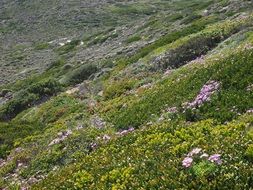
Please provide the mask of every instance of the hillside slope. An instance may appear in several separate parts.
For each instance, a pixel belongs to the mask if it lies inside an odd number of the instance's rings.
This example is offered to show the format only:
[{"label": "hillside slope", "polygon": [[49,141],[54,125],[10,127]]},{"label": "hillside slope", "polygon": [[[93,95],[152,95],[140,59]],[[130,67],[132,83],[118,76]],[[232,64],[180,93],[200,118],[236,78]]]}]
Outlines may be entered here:
[{"label": "hillside slope", "polygon": [[5,0],[0,2],[0,28],[1,48],[0,71],[0,189],[111,189],[115,190],[126,189],[251,189],[253,185],[253,63],[253,1],[225,0],[201,0],[151,1],[147,0],[119,1],[108,0],[100,1],[21,1]]}]

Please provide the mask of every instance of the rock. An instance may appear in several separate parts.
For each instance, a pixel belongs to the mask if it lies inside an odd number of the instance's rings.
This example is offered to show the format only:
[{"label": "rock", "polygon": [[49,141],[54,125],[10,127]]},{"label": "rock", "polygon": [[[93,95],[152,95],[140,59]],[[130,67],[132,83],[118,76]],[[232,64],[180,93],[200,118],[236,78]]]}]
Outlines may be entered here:
[{"label": "rock", "polygon": [[209,11],[208,10],[204,10],[202,13],[202,16],[208,16],[209,15]]},{"label": "rock", "polygon": [[104,128],[106,124],[107,123],[100,118],[101,117],[96,116],[92,118],[91,119],[91,124],[95,127],[99,129]]},{"label": "rock", "polygon": [[69,90],[66,91],[67,94],[71,95],[79,91],[80,90],[76,87],[74,88],[73,88]]},{"label": "rock", "polygon": [[0,96],[1,97],[6,97],[7,94],[12,92],[8,89],[3,89],[2,91],[1,89]]},{"label": "rock", "polygon": [[78,125],[76,128],[76,130],[80,130],[84,128],[83,125]]},{"label": "rock", "polygon": [[99,94],[97,95],[102,97],[104,92],[102,91],[101,91],[98,93]]},{"label": "rock", "polygon": [[123,136],[128,134],[129,133],[133,132],[135,129],[132,127],[126,130],[120,131],[122,132],[117,132],[116,135],[118,135]]},{"label": "rock", "polygon": [[27,183],[30,185],[31,185],[38,182],[38,179],[34,178],[36,177],[32,177],[28,179]]},{"label": "rock", "polygon": [[63,141],[69,136],[73,133],[72,132],[71,130],[66,130],[68,131],[60,132],[56,135],[58,135],[58,137],[52,141],[51,142],[48,146],[52,146],[53,145],[58,144]]},{"label": "rock", "polygon": [[109,135],[105,134],[102,138],[104,141],[109,141],[111,138]]},{"label": "rock", "polygon": [[0,159],[0,168],[4,166],[6,163],[7,162],[3,159]]}]

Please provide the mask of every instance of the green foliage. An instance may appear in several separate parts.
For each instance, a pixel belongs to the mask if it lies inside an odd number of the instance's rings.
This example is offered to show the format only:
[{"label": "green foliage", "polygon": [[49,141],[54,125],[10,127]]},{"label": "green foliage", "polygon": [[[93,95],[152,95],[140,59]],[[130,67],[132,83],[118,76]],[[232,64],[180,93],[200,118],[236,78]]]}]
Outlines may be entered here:
[{"label": "green foliage", "polygon": [[69,85],[77,84],[78,83],[83,82],[83,81],[88,79],[90,76],[98,71],[98,67],[96,65],[92,64],[84,64],[77,68],[72,71],[68,72],[64,78],[63,79],[63,83]]},{"label": "green foliage", "polygon": [[61,59],[57,59],[57,60],[52,62],[48,68],[47,71],[49,71],[53,69],[53,68],[57,68],[65,64],[66,63],[64,59],[60,58]]},{"label": "green foliage", "polygon": [[[112,32],[107,34],[107,33],[105,34],[103,33],[99,35],[94,37],[95,38],[91,40],[88,44],[89,46],[99,44],[105,43],[104,42],[109,39],[117,38],[119,35],[116,30]],[[107,31],[110,32],[110,31],[111,30]]]},{"label": "green foliage", "polygon": [[35,45],[35,49],[37,50],[41,50],[48,49],[49,48],[49,44],[47,43],[39,43]]},{"label": "green foliage", "polygon": [[174,22],[183,18],[185,17],[180,13],[174,13],[176,14],[171,14],[173,15],[169,16],[169,21]]},{"label": "green foliage", "polygon": [[246,90],[253,80],[253,72],[252,68],[253,58],[253,53],[250,49],[250,51],[245,51],[232,56],[225,60],[220,62],[214,69],[214,73],[213,78],[221,82],[222,86],[222,90],[214,97],[211,103],[207,104],[200,108],[200,117],[208,118],[212,117],[222,122],[225,122],[235,118],[240,114],[245,112],[250,109],[253,104],[253,94],[249,91]]},{"label": "green foliage", "polygon": [[[177,72],[168,79],[161,82],[157,87],[147,91],[144,94],[129,100],[128,98],[119,101],[113,106],[113,101],[108,102],[109,107],[107,109],[107,103],[103,104],[104,108],[100,112],[110,121],[119,128],[126,128],[130,126],[138,127],[151,119],[151,114],[158,114],[168,106],[179,106],[185,102],[193,100],[205,82],[211,79],[221,82],[222,88],[218,94],[214,96],[211,102],[204,105],[197,110],[193,112],[191,110],[186,112],[186,119],[190,121],[195,121],[199,119],[210,118],[214,118],[221,122],[228,121],[236,117],[239,113],[243,113],[249,109],[253,103],[252,93],[246,91],[247,85],[249,85],[253,75],[251,67],[253,55],[251,50],[238,53],[227,58],[223,61],[219,61],[215,64],[213,64],[206,68],[201,67],[195,68],[187,68],[187,72],[184,68]],[[126,108],[121,108],[124,103],[128,104]],[[230,111],[235,108],[238,110]]]},{"label": "green foliage", "polygon": [[201,19],[194,22],[190,25],[180,30],[169,33],[160,38],[153,43],[144,47],[145,48],[140,49],[136,54],[129,58],[125,60],[120,60],[126,65],[127,65],[135,62],[147,55],[154,50],[160,47],[173,42],[182,37],[198,32],[204,29],[206,25],[212,23],[216,21],[216,18],[214,17],[208,17],[210,18]]},{"label": "green foliage", "polygon": [[215,164],[214,163],[206,162],[208,161],[203,161],[197,164],[192,167],[192,170],[195,176],[196,175],[198,177],[203,177],[207,176],[206,177],[215,172],[216,167],[217,168]]},{"label": "green foliage", "polygon": [[188,16],[184,19],[183,19],[182,23],[184,24],[188,24],[194,22],[192,21],[197,20],[201,18],[203,16],[196,14],[192,14]]},{"label": "green foliage", "polygon": [[134,36],[129,37],[126,41],[126,43],[130,43],[141,40],[141,37],[136,35]]},{"label": "green foliage", "polygon": [[87,172],[84,170],[80,171],[78,171],[78,172],[74,174],[73,179],[72,181],[71,179],[71,183],[73,183],[73,188],[76,189],[84,189],[88,186],[86,185],[90,185],[92,183],[93,179],[92,175]]},{"label": "green foliage", "polygon": [[114,83],[113,82],[108,86],[104,89],[104,97],[107,99],[111,99],[117,97],[118,97],[127,91],[132,89],[135,83],[135,81],[127,80],[121,80],[123,81],[118,81]]},{"label": "green foliage", "polygon": [[245,156],[249,161],[253,162],[253,146],[251,143],[246,150],[245,152]]},{"label": "green foliage", "polygon": [[43,101],[43,99],[47,98],[47,97],[55,95],[57,92],[61,91],[61,86],[58,82],[50,78],[43,81],[37,82],[39,83],[34,83],[29,86],[25,89],[20,91],[16,94],[15,95],[13,99],[12,99],[0,109],[0,120],[8,120],[13,118],[19,113],[35,104],[39,103],[39,101]]},{"label": "green foliage", "polygon": [[76,46],[78,46],[80,42],[80,40],[74,40],[57,49],[57,52],[61,55],[66,54],[70,52],[75,50]]},{"label": "green foliage", "polygon": [[[188,124],[180,122],[165,122],[156,126],[151,127],[116,139],[98,149],[93,153],[84,157],[80,162],[70,165],[62,170],[49,175],[47,179],[32,187],[32,189],[48,188],[53,189],[61,189],[75,187],[75,189],[175,189],[179,188],[204,189],[238,189],[249,188],[253,182],[250,177],[253,173],[252,164],[243,159],[243,152],[246,148],[249,140],[252,140],[245,133],[246,124],[247,120],[252,122],[252,116],[241,118],[241,122],[237,121],[224,125],[216,125],[210,120],[203,121],[193,124]],[[223,162],[220,166],[208,161],[202,161],[195,163],[191,168],[182,168],[182,161],[188,152],[195,147],[200,147],[208,152],[221,153]],[[234,167],[238,168],[235,171]]]}]

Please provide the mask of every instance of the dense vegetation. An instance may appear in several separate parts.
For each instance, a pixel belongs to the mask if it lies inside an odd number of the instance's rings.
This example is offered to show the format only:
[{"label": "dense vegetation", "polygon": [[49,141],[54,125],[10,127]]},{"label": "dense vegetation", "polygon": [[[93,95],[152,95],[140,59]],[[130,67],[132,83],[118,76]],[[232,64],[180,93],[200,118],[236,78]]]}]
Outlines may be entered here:
[{"label": "dense vegetation", "polygon": [[[65,6],[59,2],[28,2],[16,2],[12,4],[8,0],[1,3],[5,8],[0,17],[6,19],[6,25],[0,31],[6,41],[11,30],[30,42],[2,50],[5,63],[0,68],[13,69],[20,68],[17,63],[24,64],[20,72],[21,80],[15,74],[13,83],[3,80],[7,73],[1,76],[0,97],[0,189],[81,189],[108,189],[117,190],[134,189],[225,189],[251,189],[253,185],[253,57],[253,6],[252,1],[223,0],[135,1],[124,2],[114,1],[85,1],[81,6],[75,2],[66,2]],[[45,10],[52,15],[61,10],[62,18],[57,17],[53,22],[48,15],[37,17],[39,21],[26,28],[18,28],[15,23],[25,22],[21,9],[28,11],[25,15],[32,22],[33,18],[29,14],[37,14]],[[33,56],[46,59],[42,69],[37,72],[33,64],[25,65]],[[36,27],[44,27],[39,39],[23,35]],[[30,77],[23,76],[31,68]],[[67,32],[74,36],[64,38]],[[15,9],[20,18],[13,15]],[[33,12],[35,7],[39,9],[38,13]],[[11,19],[15,22],[8,26]],[[49,35],[44,28],[53,34]]]}]

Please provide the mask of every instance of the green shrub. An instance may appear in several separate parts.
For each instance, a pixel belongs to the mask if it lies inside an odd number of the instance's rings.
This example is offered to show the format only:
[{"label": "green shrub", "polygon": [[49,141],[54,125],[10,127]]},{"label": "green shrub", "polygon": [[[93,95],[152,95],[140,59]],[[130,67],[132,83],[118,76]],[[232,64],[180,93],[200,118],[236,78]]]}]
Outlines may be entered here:
[{"label": "green shrub", "polygon": [[135,83],[134,81],[128,80],[121,80],[123,81],[118,81],[114,83],[112,83],[108,86],[105,89],[103,94],[104,94],[105,99],[111,99],[117,97],[118,97],[127,91],[132,89]]},{"label": "green shrub", "polygon": [[41,50],[48,49],[49,48],[49,44],[47,43],[39,43],[35,45],[35,49],[37,50]]},{"label": "green shrub", "polygon": [[[215,125],[211,119],[193,124],[188,124],[181,122],[165,122],[161,124],[137,131],[133,134],[118,138],[101,147],[89,155],[85,156],[77,163],[69,165],[62,170],[56,172],[50,175],[44,180],[33,186],[32,189],[40,189],[44,188],[57,189],[71,188],[80,189],[181,189],[249,189],[253,183],[251,177],[253,173],[252,164],[243,159],[243,152],[247,146],[247,142],[250,140],[245,133],[245,121],[242,117],[243,122],[236,121],[225,125]],[[185,157],[194,147],[200,147],[208,153],[221,153],[222,164],[212,163],[208,160],[195,163],[189,168],[182,167],[182,161]],[[247,119],[252,120],[252,116]]]},{"label": "green shrub", "polygon": [[184,24],[188,24],[194,21],[195,20],[197,20],[201,18],[203,16],[196,14],[192,14],[188,16],[181,22]]},{"label": "green shrub", "polygon": [[33,83],[26,88],[20,91],[16,94],[15,94],[13,99],[12,99],[0,109],[0,120],[9,120],[13,118],[19,113],[35,104],[39,103],[41,101],[46,98],[50,96],[52,96],[62,90],[61,86],[58,82],[53,79],[48,79],[35,83]]},{"label": "green shrub", "polygon": [[135,54],[129,58],[121,60],[120,59],[120,63],[126,65],[131,64],[139,60],[139,59],[144,57],[154,50],[160,47],[173,42],[174,41],[185,36],[198,32],[204,29],[206,26],[207,25],[216,21],[216,18],[214,17],[208,17],[210,18],[200,19],[194,22],[190,25],[180,30],[171,32],[163,36],[157,40],[153,43],[142,48]]},{"label": "green shrub", "polygon": [[203,176],[207,177],[211,174],[215,172],[216,166],[215,164],[205,161],[201,161],[201,162],[197,164],[192,167],[192,171],[194,174],[195,175],[198,177],[205,177]]},{"label": "green shrub", "polygon": [[251,145],[253,144],[249,145],[245,152],[245,154],[244,154],[246,158],[247,159],[252,162],[253,162],[253,145]]},{"label": "green shrub", "polygon": [[92,64],[85,64],[74,70],[66,74],[66,75],[63,79],[63,83],[69,85],[77,84],[78,83],[83,82],[83,81],[88,79],[90,76],[98,71],[98,67],[96,65]]},{"label": "green shrub", "polygon": [[136,36],[129,37],[126,41],[126,43],[130,43],[141,40],[141,37],[136,35]]},{"label": "green shrub", "polygon": [[66,54],[70,52],[75,50],[76,46],[78,46],[80,42],[80,40],[75,40],[71,41],[70,43],[68,43],[61,47],[57,49],[57,52],[61,55]]}]

